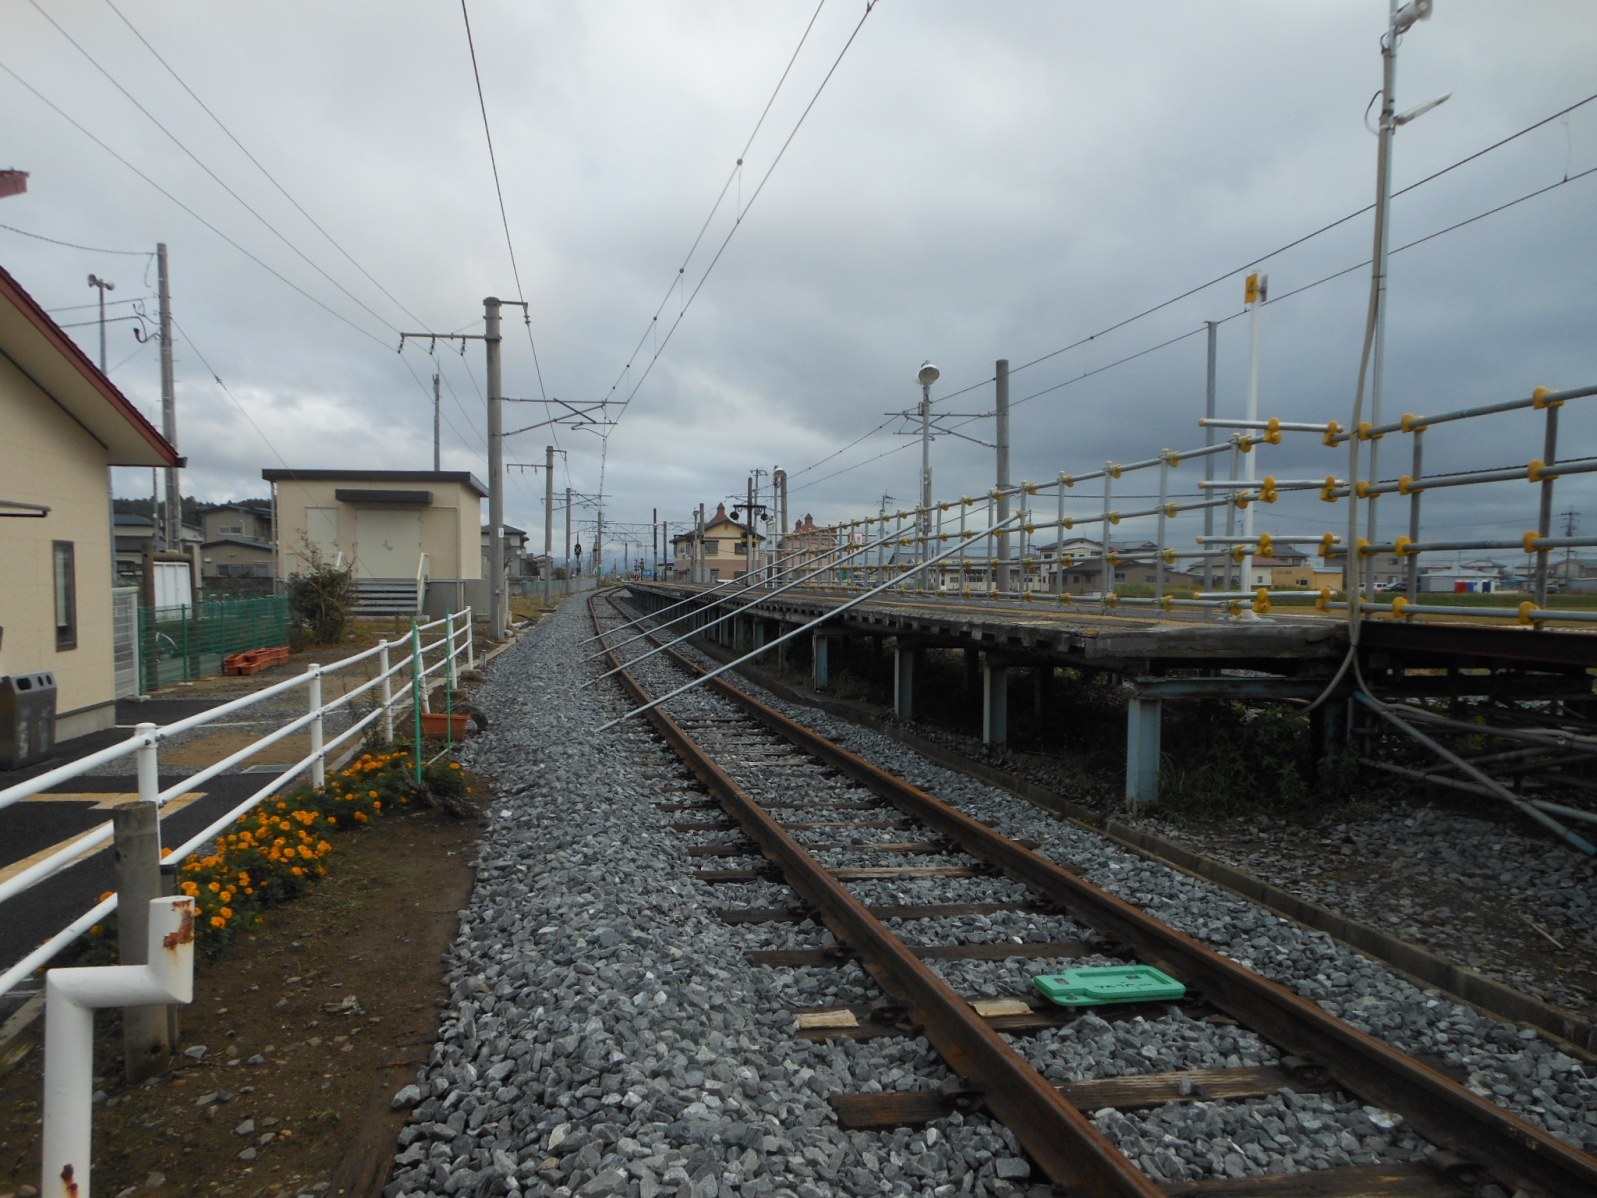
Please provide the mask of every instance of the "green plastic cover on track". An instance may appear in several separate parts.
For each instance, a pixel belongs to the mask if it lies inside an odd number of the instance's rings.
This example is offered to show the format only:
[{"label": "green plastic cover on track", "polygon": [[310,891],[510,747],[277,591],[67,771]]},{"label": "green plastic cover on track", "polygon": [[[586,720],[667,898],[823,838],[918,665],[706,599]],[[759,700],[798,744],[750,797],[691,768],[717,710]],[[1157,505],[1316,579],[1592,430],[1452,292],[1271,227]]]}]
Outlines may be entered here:
[{"label": "green plastic cover on track", "polygon": [[1032,979],[1033,988],[1050,1001],[1060,1006],[1084,1006],[1117,1003],[1177,1000],[1186,994],[1185,986],[1157,969],[1147,965],[1138,964],[1125,966],[1085,967],[1065,970],[1057,974],[1039,975]]}]

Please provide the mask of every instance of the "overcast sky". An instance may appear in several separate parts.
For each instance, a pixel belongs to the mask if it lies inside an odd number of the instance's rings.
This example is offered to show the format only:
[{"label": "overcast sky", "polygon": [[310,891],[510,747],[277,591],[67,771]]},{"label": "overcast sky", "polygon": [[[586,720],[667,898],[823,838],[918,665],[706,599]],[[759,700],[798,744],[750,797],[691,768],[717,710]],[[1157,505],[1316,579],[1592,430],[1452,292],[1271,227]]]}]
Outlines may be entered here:
[{"label": "overcast sky", "polygon": [[[1372,202],[1385,0],[1103,4],[906,0],[738,3],[717,0],[469,1],[469,19],[510,234],[506,241],[461,6],[448,0],[9,0],[0,7],[0,166],[30,171],[28,194],[0,201],[0,262],[97,357],[92,273],[110,280],[109,375],[159,421],[158,351],[132,334],[155,310],[154,244],[169,246],[184,490],[211,501],[265,494],[264,467],[430,469],[433,371],[443,375],[443,467],[486,476],[483,343],[399,346],[401,331],[480,332],[484,296],[527,302],[505,310],[505,393],[585,407],[610,398],[613,427],[537,429],[508,438],[506,461],[541,465],[549,442],[563,448],[555,488],[603,498],[607,522],[643,527],[743,493],[751,469],[789,471],[793,516],[846,517],[917,497],[920,444],[886,413],[916,406],[920,362],[935,361],[940,412],[989,413],[995,359],[1031,365],[1012,376],[1014,478],[1044,479],[1202,444],[1207,320],[1217,321],[1220,412],[1244,411],[1249,341],[1241,267]],[[1431,413],[1597,382],[1597,174],[1597,80],[1597,6],[1582,0],[1437,0],[1435,16],[1400,40],[1397,110],[1452,96],[1397,132],[1392,182],[1399,190],[1575,104],[1575,110],[1393,201],[1394,249],[1547,187],[1547,192],[1392,256],[1383,415]],[[1373,226],[1368,213],[1265,261],[1271,300],[1261,314],[1261,414],[1303,421],[1350,420],[1370,281],[1366,260]],[[1426,469],[1483,469],[1542,456],[1542,419],[1524,414],[1432,430]],[[1439,493],[1426,507],[1431,537],[1517,536],[1535,523],[1536,488],[1508,482],[1463,504]],[[992,484],[992,450],[946,435],[932,447],[937,495],[954,498]],[[1312,479],[1343,471],[1347,456],[1300,435],[1260,458],[1260,473]],[[1302,536],[1345,526],[1344,509],[1303,500],[1261,512],[1260,528]],[[510,468],[505,516],[541,542],[543,475]],[[1597,399],[1561,413],[1560,457],[1597,453]],[[1597,483],[1561,481],[1555,504],[1597,535]],[[506,405],[506,430],[539,424],[558,410],[539,402]],[[1408,440],[1387,439],[1382,473],[1407,473]],[[989,442],[993,421],[943,420]],[[119,471],[122,493],[143,493],[146,475]],[[1190,493],[1202,469],[1191,465],[1173,483]],[[1072,509],[1102,505],[1096,483]]]}]

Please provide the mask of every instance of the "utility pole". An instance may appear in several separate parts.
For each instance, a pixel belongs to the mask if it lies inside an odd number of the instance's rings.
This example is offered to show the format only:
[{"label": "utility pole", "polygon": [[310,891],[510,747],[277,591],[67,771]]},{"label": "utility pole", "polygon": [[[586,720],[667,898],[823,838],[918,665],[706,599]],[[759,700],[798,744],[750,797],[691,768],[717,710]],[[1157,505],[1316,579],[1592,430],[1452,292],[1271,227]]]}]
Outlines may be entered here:
[{"label": "utility pole", "polygon": [[440,375],[435,372],[432,379],[433,385],[433,471],[437,473],[441,472],[440,406]]},{"label": "utility pole", "polygon": [[603,563],[602,552],[604,523],[603,518],[604,513],[602,507],[597,512],[596,530],[590,558],[591,570],[594,574],[597,582],[602,582],[603,574]]},{"label": "utility pole", "polygon": [[[157,243],[160,354],[163,435],[174,448],[177,444],[174,377],[172,351],[172,323],[167,248],[164,243]],[[165,547],[170,550],[181,549],[181,500],[177,467],[167,467],[165,473],[166,512],[165,517]]]},{"label": "utility pole", "polygon": [[756,557],[755,542],[755,480],[752,474],[747,481],[746,528],[745,553],[746,573],[752,583],[754,574]]},{"label": "utility pole", "polygon": [[[1565,538],[1573,538],[1577,527],[1577,520],[1579,513],[1573,509],[1568,509],[1559,516],[1564,521],[1563,530]],[[1568,589],[1572,576],[1572,546],[1565,546],[1564,569],[1560,584],[1562,589]]]},{"label": "utility pole", "polygon": [[555,448],[550,444],[546,449],[546,467],[544,550],[544,559],[542,570],[544,581],[544,602],[546,607],[552,606],[552,579],[553,571],[552,548],[553,507],[554,487],[553,483]]},{"label": "utility pole", "polygon": [[565,490],[565,518],[563,563],[567,571],[568,593],[570,593],[569,583],[572,577],[571,567],[572,545],[571,529],[572,489],[568,486]]},{"label": "utility pole", "polygon": [[[1009,364],[1006,358],[995,362],[995,417],[996,487],[999,493],[997,504],[997,520],[1000,525],[1008,520],[1010,513],[1010,501],[1007,490],[1010,484],[1010,407]],[[999,532],[996,538],[996,556],[999,563],[996,581],[1001,592],[1010,589],[1008,532]]]},{"label": "utility pole", "polygon": [[653,578],[657,581],[659,577],[660,551],[660,537],[658,513],[658,508],[651,508],[651,542],[653,553],[653,565],[652,572]]},{"label": "utility pole", "polygon": [[99,317],[99,366],[103,375],[106,371],[107,355],[106,335],[105,291],[114,290],[114,284],[102,279],[91,273],[88,277],[88,284],[98,290]]},{"label": "utility pole", "polygon": [[489,634],[495,640],[503,640],[506,634],[505,621],[503,518],[503,488],[502,381],[500,320],[501,300],[491,296],[484,299],[487,385],[490,527]]},{"label": "utility pole", "polygon": [[[1267,300],[1268,275],[1255,272],[1247,277],[1245,285],[1245,305],[1250,313],[1250,354],[1246,417],[1249,423],[1246,430],[1251,433],[1259,418],[1260,346],[1260,324],[1262,309]],[[1243,511],[1242,536],[1248,541],[1241,563],[1241,591],[1253,591],[1254,521],[1257,497],[1252,497]],[[1256,453],[1244,453],[1244,479],[1250,492],[1257,476]],[[1349,602],[1357,603],[1358,599],[1353,594],[1353,585],[1348,583]],[[1253,618],[1251,612],[1244,610],[1249,618]],[[1349,562],[1354,556],[1350,547]]]},{"label": "utility pole", "polygon": [[[1212,422],[1217,417],[1217,322],[1206,320],[1207,336],[1207,365],[1205,414],[1207,422]],[[1204,590],[1214,590],[1212,552],[1212,540],[1214,533],[1214,507],[1206,505],[1204,509],[1204,531],[1206,551],[1203,560]],[[1215,454],[1206,454],[1204,461],[1205,482],[1214,482]],[[1216,433],[1211,423],[1205,422],[1205,448],[1214,446]],[[1213,492],[1205,492],[1205,498],[1209,499]]]},{"label": "utility pole", "polygon": [[931,549],[932,468],[930,462],[930,407],[929,388],[940,376],[940,371],[928,360],[921,365],[917,378],[922,388],[922,397],[920,407],[922,458],[920,498],[921,514],[918,521],[920,540],[919,560],[923,563],[930,559]]}]

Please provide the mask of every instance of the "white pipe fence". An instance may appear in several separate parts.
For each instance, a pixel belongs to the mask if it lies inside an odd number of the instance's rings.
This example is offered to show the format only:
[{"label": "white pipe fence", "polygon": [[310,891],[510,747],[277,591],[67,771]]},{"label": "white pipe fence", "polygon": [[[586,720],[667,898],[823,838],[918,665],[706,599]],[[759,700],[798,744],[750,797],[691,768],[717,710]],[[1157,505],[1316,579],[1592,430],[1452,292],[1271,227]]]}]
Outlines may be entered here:
[{"label": "white pipe fence", "polygon": [[[385,743],[395,739],[394,712],[407,706],[418,712],[427,710],[429,689],[446,670],[451,687],[459,683],[459,660],[474,666],[470,608],[415,627],[404,640],[388,641],[327,666],[313,665],[303,673],[196,715],[162,726],[141,723],[128,739],[0,791],[0,810],[102,768],[133,757],[140,799],[164,806],[297,732],[309,731],[310,751],[275,775],[238,805],[165,855],[177,863],[218,836],[228,825],[308,772],[314,785],[324,784],[327,759],[377,726]],[[306,689],[306,712],[162,791],[158,784],[159,746],[175,736],[227,720],[297,688]],[[113,839],[112,824],[108,822],[83,833],[0,884],[0,905],[103,847]],[[117,908],[115,893],[86,910],[0,974],[0,997],[6,994]],[[359,668],[371,669],[376,658],[375,675],[324,703],[321,689],[325,679]],[[328,738],[327,718],[343,711],[356,712],[363,698],[372,706],[351,719],[347,727]],[[426,642],[423,635],[437,631],[437,638]]]}]

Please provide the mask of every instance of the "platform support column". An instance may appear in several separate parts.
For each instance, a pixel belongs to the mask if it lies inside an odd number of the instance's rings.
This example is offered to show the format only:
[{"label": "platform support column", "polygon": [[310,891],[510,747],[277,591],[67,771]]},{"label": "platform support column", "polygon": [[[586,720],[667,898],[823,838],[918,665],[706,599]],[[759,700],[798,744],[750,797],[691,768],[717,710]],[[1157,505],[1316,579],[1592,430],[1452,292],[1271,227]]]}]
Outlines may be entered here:
[{"label": "platform support column", "polygon": [[833,635],[821,632],[812,633],[812,688],[818,691],[825,689],[829,683],[830,650],[835,639]]},{"label": "platform support column", "polygon": [[982,726],[983,744],[1000,745],[1007,741],[1007,706],[1008,670],[1007,665],[996,663],[989,657],[983,668],[983,722]]},{"label": "platform support column", "polygon": [[894,646],[893,676],[894,712],[900,719],[910,720],[914,718],[916,666],[921,655],[920,647],[899,641]]},{"label": "platform support column", "polygon": [[751,649],[759,649],[764,647],[768,639],[768,623],[764,620],[756,618],[750,621],[751,643]]},{"label": "platform support column", "polygon": [[1161,749],[1160,741],[1161,729],[1162,699],[1134,696],[1128,701],[1126,767],[1126,798],[1130,804],[1146,804],[1156,802],[1158,795]]}]

